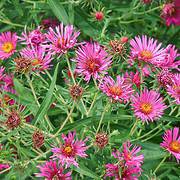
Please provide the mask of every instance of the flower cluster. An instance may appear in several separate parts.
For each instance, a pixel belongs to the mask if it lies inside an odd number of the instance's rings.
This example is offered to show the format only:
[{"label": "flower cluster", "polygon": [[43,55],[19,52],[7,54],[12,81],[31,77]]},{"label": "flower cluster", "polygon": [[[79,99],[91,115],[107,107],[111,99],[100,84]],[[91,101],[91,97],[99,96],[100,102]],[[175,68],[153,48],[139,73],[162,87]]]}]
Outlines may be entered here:
[{"label": "flower cluster", "polygon": [[140,154],[139,156],[138,154],[142,147],[134,146],[128,141],[124,143],[123,142],[122,152],[121,152],[117,150],[111,154],[117,159],[117,163],[115,164],[111,164],[109,163],[105,165],[106,169],[106,172],[105,177],[113,177],[117,180],[124,179],[138,179],[138,178],[141,174],[142,170],[141,167],[143,162],[144,156]]}]

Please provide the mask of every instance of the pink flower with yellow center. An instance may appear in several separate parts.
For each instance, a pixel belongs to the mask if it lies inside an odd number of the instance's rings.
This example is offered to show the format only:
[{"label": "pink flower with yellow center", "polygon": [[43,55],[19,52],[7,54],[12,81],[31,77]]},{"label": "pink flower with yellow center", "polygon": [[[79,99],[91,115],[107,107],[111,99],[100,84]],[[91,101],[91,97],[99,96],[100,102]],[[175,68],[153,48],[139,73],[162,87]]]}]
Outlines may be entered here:
[{"label": "pink flower with yellow center", "polygon": [[47,39],[50,44],[51,45],[47,45],[51,52],[55,54],[58,53],[60,55],[67,53],[68,50],[72,48],[76,45],[77,45],[77,38],[80,34],[80,32],[75,30],[73,26],[74,25],[70,25],[64,26],[62,22],[60,25],[55,27],[55,30],[54,30],[50,27],[48,32],[45,34]]},{"label": "pink flower with yellow center", "polygon": [[126,79],[125,78],[118,75],[116,81],[113,80],[112,77],[108,76],[104,77],[102,83],[100,84],[100,88],[103,92],[104,93],[109,97],[113,99],[121,102],[122,101],[126,102],[130,99],[133,92],[132,85],[131,83],[126,83]]},{"label": "pink flower with yellow center", "polygon": [[164,148],[177,159],[178,163],[180,159],[180,136],[179,129],[180,128],[176,127],[175,128],[167,130],[164,134],[163,137],[163,142],[159,145]]},{"label": "pink flower with yellow center", "polygon": [[68,166],[73,165],[77,167],[78,167],[77,157],[81,157],[83,158],[87,157],[87,154],[85,152],[87,149],[87,147],[85,143],[87,140],[86,138],[83,142],[83,140],[75,140],[75,137],[76,133],[74,132],[69,132],[67,136],[66,137],[63,133],[62,136],[62,138],[64,142],[63,144],[60,144],[60,147],[56,147],[52,148],[53,155],[52,157],[53,159],[57,159],[63,164],[61,165],[66,165],[66,167],[70,167]]},{"label": "pink flower with yellow center", "polygon": [[135,116],[143,121],[147,122],[148,124],[148,121],[152,121],[152,122],[158,119],[163,115],[163,111],[166,109],[166,105],[163,103],[163,99],[161,98],[159,93],[155,91],[152,90],[148,91],[147,89],[143,89],[145,90],[141,92],[139,96],[138,92],[135,96],[132,97],[132,105],[134,112]]},{"label": "pink flower with yellow center", "polygon": [[14,54],[16,48],[17,38],[16,33],[8,32],[4,32],[6,33],[1,33],[0,36],[0,59],[4,60],[8,58]]},{"label": "pink flower with yellow center", "polygon": [[131,48],[131,52],[130,59],[134,60],[139,59],[137,60],[142,61],[153,64],[157,64],[157,62],[162,61],[163,61],[166,54],[165,53],[166,50],[163,48],[161,48],[161,42],[160,44],[155,40],[152,38],[147,37],[146,35],[142,35],[142,37],[137,36],[133,39],[130,42]]},{"label": "pink flower with yellow center", "polygon": [[89,82],[89,81],[93,76],[95,79],[99,78],[100,74],[107,74],[107,72],[106,72],[110,66],[112,62],[111,60],[111,56],[109,56],[107,52],[96,42],[92,43],[87,43],[78,48],[77,52],[76,50],[77,57],[75,61],[77,62],[77,66],[76,68],[78,73],[79,73],[85,77],[85,81]]},{"label": "pink flower with yellow center", "polygon": [[180,74],[175,74],[172,79],[172,84],[171,85],[167,85],[167,90],[168,94],[170,94],[175,100],[176,104],[180,104]]},{"label": "pink flower with yellow center", "polygon": [[169,3],[163,5],[163,8],[161,13],[161,17],[166,21],[166,25],[169,26],[172,24],[179,26],[180,24],[180,1],[178,0],[173,0],[173,2]]},{"label": "pink flower with yellow center", "polygon": [[105,165],[106,169],[106,172],[105,177],[113,177],[117,180],[125,179],[132,180],[136,180],[140,176],[142,171],[141,167],[144,159],[144,157],[142,154],[136,155],[140,152],[141,148],[142,147],[134,146],[129,142],[124,142],[123,145],[122,152],[121,152],[117,150],[111,154],[117,159],[118,162],[115,164],[111,164],[109,163]]},{"label": "pink flower with yellow center", "polygon": [[32,70],[36,71],[40,71],[43,72],[45,70],[50,68],[51,66],[50,64],[52,60],[52,56],[51,52],[47,52],[46,48],[44,47],[39,47],[37,48],[25,48],[20,52],[21,56],[25,58],[30,59],[32,66]]},{"label": "pink flower with yellow center", "polygon": [[46,179],[47,180],[70,180],[72,179],[71,177],[71,173],[73,172],[65,172],[66,168],[65,170],[62,165],[59,162],[57,165],[56,161],[52,161],[53,160],[49,161],[46,161],[45,164],[37,166],[40,170],[40,173],[35,173],[36,177],[41,177]]}]

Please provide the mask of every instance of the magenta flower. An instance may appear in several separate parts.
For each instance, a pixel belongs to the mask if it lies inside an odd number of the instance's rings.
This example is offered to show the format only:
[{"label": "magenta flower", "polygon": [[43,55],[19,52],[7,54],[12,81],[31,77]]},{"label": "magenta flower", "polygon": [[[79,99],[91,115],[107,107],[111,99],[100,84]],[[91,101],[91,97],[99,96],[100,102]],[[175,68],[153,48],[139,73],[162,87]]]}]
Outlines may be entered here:
[{"label": "magenta flower", "polygon": [[164,4],[161,14],[161,17],[166,21],[166,25],[169,26],[172,24],[179,26],[180,24],[180,2],[179,0],[175,0],[171,3]]},{"label": "magenta flower", "polygon": [[64,143],[59,145],[61,146],[59,147],[52,148],[53,155],[52,157],[53,159],[57,159],[63,164],[61,165],[66,165],[66,167],[68,167],[72,164],[77,167],[78,167],[78,162],[76,161],[77,157],[81,157],[83,158],[87,157],[87,154],[85,152],[87,149],[87,147],[85,143],[87,139],[83,140],[85,141],[79,140],[75,140],[75,137],[76,133],[74,132],[69,132],[67,136],[66,137],[63,133],[62,136],[62,138],[64,142]]},{"label": "magenta flower", "polygon": [[173,80],[174,74],[172,73],[167,69],[164,69],[158,73],[157,78],[158,81],[160,85],[166,88],[167,88],[168,85],[172,85],[173,83],[172,78]]},{"label": "magenta flower", "polygon": [[1,33],[0,36],[0,59],[4,60],[8,58],[12,55],[14,54],[16,48],[17,38],[16,33],[8,32],[4,32],[6,33]]},{"label": "magenta flower", "polygon": [[117,150],[111,154],[117,159],[118,162],[115,164],[111,164],[109,163],[105,165],[106,168],[106,172],[105,177],[113,177],[117,180],[125,179],[132,180],[136,180],[140,176],[142,171],[141,167],[143,162],[144,156],[142,155],[137,155],[137,153],[139,153],[142,147],[134,146],[134,148],[130,142],[125,142],[124,144],[123,142],[123,147],[122,152],[121,152]]},{"label": "magenta flower", "polygon": [[48,32],[45,34],[47,39],[50,43],[51,44],[46,46],[55,54],[57,53],[61,55],[67,53],[68,50],[74,47],[77,43],[77,38],[80,34],[80,32],[78,31],[76,32],[73,26],[74,25],[70,25],[64,26],[62,22],[60,25],[55,27],[55,30],[54,30],[50,27]]},{"label": "magenta flower", "polygon": [[143,89],[145,90],[141,92],[139,96],[138,92],[135,96],[132,97],[132,105],[134,112],[134,113],[136,117],[141,119],[144,122],[152,121],[152,122],[158,119],[163,115],[163,111],[166,109],[166,105],[163,103],[163,99],[159,96],[161,95],[155,91],[152,90],[148,91],[147,89]]},{"label": "magenta flower", "polygon": [[176,127],[175,128],[167,130],[164,134],[163,137],[163,142],[159,145],[164,148],[177,159],[177,162],[179,162],[180,158],[180,136],[179,129],[180,128]]},{"label": "magenta flower", "polygon": [[78,48],[77,52],[76,50],[77,58],[76,60],[77,64],[77,72],[84,76],[85,77],[85,81],[89,81],[91,77],[94,77],[95,79],[99,78],[99,74],[107,74],[107,72],[106,72],[110,66],[112,62],[110,59],[111,59],[111,56],[108,56],[108,53],[96,42],[92,43],[87,43]]},{"label": "magenta flower", "polygon": [[42,177],[46,179],[47,180],[52,180],[56,179],[63,180],[69,180],[73,179],[71,177],[71,173],[73,172],[66,172],[66,173],[64,172],[65,170],[59,163],[58,166],[56,162],[51,160],[52,161],[47,161],[41,166],[36,166],[40,169],[40,173],[38,173],[37,172],[36,177]]},{"label": "magenta flower", "polygon": [[135,84],[137,87],[138,88],[139,88],[141,84],[140,78],[140,74],[137,70],[136,73],[132,72],[129,73],[129,75],[127,71],[124,75],[124,77],[126,82],[129,83]]},{"label": "magenta flower", "polygon": [[180,104],[180,74],[175,74],[172,79],[172,85],[167,85],[167,90],[168,94],[169,94],[174,98],[176,103],[179,104]]},{"label": "magenta flower", "polygon": [[50,68],[51,66],[50,64],[52,60],[52,56],[51,52],[46,52],[46,51],[45,47],[39,47],[37,48],[24,48],[20,53],[22,57],[26,58],[31,60],[32,66],[32,70],[37,71],[35,70],[42,71],[43,71]]},{"label": "magenta flower", "polygon": [[29,47],[37,47],[41,44],[45,43],[45,36],[41,31],[40,27],[38,27],[38,28],[32,31],[28,32],[27,33],[25,28],[25,30],[22,34],[22,36],[20,37],[18,37],[22,44],[24,44],[28,46]]},{"label": "magenta flower", "polygon": [[127,83],[126,84],[125,78],[118,75],[116,81],[113,80],[112,77],[108,76],[104,77],[102,83],[100,84],[100,88],[103,92],[104,93],[109,97],[111,97],[113,99],[121,102],[122,101],[126,102],[130,99],[133,92],[132,85],[133,84]]},{"label": "magenta flower", "polygon": [[180,66],[180,61],[175,61],[178,56],[179,56],[178,51],[175,47],[174,45],[168,45],[166,48],[166,55],[164,60],[159,62],[158,63],[157,65],[162,68],[171,68],[176,69],[174,68],[178,69],[179,64]]},{"label": "magenta flower", "polygon": [[142,155],[136,155],[140,152],[141,148],[141,147],[136,146],[132,147],[134,146],[128,141],[128,142],[123,143],[123,147],[122,156],[124,158],[126,166],[133,166],[140,167],[143,162],[144,158],[145,157],[141,154]]},{"label": "magenta flower", "polygon": [[118,163],[117,165],[115,164],[111,164],[109,163],[105,165],[106,171],[105,177],[114,177],[115,179],[116,180],[120,180],[120,176],[119,173],[120,169]]},{"label": "magenta flower", "polygon": [[159,61],[163,61],[165,57],[166,53],[165,54],[166,50],[162,48],[161,47],[161,43],[159,44],[156,39],[155,41],[153,38],[149,38],[145,35],[142,35],[142,37],[137,36],[133,39],[130,41],[131,49],[131,54],[130,59],[134,60],[138,59],[139,61],[143,61],[149,63],[154,64],[156,65]]},{"label": "magenta flower", "polygon": [[10,167],[10,165],[8,164],[0,164],[0,171],[4,169],[6,169]]}]

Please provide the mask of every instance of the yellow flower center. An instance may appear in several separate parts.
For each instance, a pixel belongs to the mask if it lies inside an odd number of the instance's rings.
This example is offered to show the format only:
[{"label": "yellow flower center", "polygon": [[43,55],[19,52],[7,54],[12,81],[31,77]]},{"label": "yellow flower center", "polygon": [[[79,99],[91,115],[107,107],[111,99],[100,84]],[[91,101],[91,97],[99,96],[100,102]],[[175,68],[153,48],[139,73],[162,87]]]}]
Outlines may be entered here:
[{"label": "yellow flower center", "polygon": [[35,66],[40,64],[40,63],[38,59],[34,59],[32,62],[32,66]]},{"label": "yellow flower center", "polygon": [[143,50],[140,54],[141,57],[147,59],[151,59],[153,56],[152,52],[148,50]]},{"label": "yellow flower center", "polygon": [[180,153],[180,142],[176,141],[172,141],[170,144],[170,149],[175,152],[178,153]]},{"label": "yellow flower center", "polygon": [[65,153],[70,154],[72,151],[72,147],[70,146],[66,146],[64,149]]},{"label": "yellow flower center", "polygon": [[180,94],[180,86],[178,86],[174,85],[173,88],[176,92],[178,94]]},{"label": "yellow flower center", "polygon": [[152,105],[149,103],[142,103],[140,107],[141,111],[145,114],[150,114],[152,111]]},{"label": "yellow flower center", "polygon": [[10,53],[14,48],[12,43],[10,42],[5,42],[2,46],[2,50],[6,53]]},{"label": "yellow flower center", "polygon": [[109,89],[111,94],[119,96],[123,95],[122,94],[122,89],[118,86],[115,85],[115,86],[110,87]]}]

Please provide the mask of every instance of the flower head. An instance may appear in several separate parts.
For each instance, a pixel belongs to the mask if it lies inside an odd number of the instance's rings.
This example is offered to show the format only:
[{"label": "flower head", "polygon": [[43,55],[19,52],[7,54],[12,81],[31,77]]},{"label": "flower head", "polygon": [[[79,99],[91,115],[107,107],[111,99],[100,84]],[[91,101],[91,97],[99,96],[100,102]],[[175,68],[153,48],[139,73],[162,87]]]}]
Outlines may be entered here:
[{"label": "flower head", "polygon": [[105,177],[115,177],[116,180],[124,179],[133,180],[137,180],[139,176],[140,176],[142,171],[141,167],[143,162],[144,157],[142,154],[138,155],[136,154],[140,152],[141,148],[142,147],[135,146],[131,146],[133,145],[129,142],[124,142],[123,145],[122,152],[121,152],[117,150],[111,154],[118,160],[118,163],[114,164],[106,164],[106,173]]},{"label": "flower head", "polygon": [[148,124],[148,121],[153,121],[158,119],[163,115],[163,111],[166,109],[166,105],[163,103],[163,99],[159,96],[161,95],[155,91],[152,90],[148,91],[147,89],[143,89],[145,90],[141,92],[139,96],[139,93],[132,97],[132,106],[136,117],[141,119],[142,121],[146,121]]},{"label": "flower head", "polygon": [[74,47],[77,43],[77,37],[79,36],[80,32],[78,31],[76,32],[73,26],[74,25],[70,25],[64,26],[62,22],[60,25],[55,27],[55,30],[54,30],[50,27],[48,32],[46,33],[46,37],[50,44],[51,45],[47,45],[47,46],[53,54],[58,53],[60,55],[67,53],[68,50]]},{"label": "flower head", "polygon": [[174,68],[178,69],[179,64],[180,66],[180,61],[176,61],[176,58],[179,56],[178,51],[175,47],[175,46],[170,44],[170,45],[167,46],[165,50],[166,50],[166,55],[163,61],[159,61],[157,65],[162,68],[171,68],[176,69]]},{"label": "flower head", "polygon": [[76,84],[76,85],[71,86],[69,91],[71,96],[74,100],[80,99],[82,97],[83,93],[83,91],[84,91],[82,87]]},{"label": "flower head", "polygon": [[175,100],[177,104],[180,104],[180,74],[175,74],[172,79],[172,84],[171,85],[167,85],[167,90],[168,94],[170,94]]},{"label": "flower head", "polygon": [[50,160],[52,161],[47,161],[41,166],[36,166],[40,169],[40,173],[38,173],[37,172],[36,177],[43,177],[48,180],[56,180],[54,179],[61,180],[69,180],[73,179],[71,177],[71,173],[73,172],[65,172],[65,169],[61,165],[56,163],[56,161],[54,161]]},{"label": "flower head", "polygon": [[109,97],[110,97],[115,100],[119,101],[123,101],[126,102],[130,100],[128,99],[130,99],[133,92],[132,86],[129,82],[129,84],[125,82],[125,78],[118,75],[117,78],[117,80],[115,81],[109,76],[104,77],[102,83],[100,84],[100,88],[103,92],[104,93]]},{"label": "flower head", "polygon": [[129,75],[127,71],[124,75],[125,79],[125,80],[127,83],[131,83],[134,84],[139,88],[141,84],[140,75],[140,74],[137,70],[136,73],[132,72],[129,73]]},{"label": "flower head", "polygon": [[163,61],[165,57],[166,53],[165,54],[166,50],[162,48],[161,47],[161,42],[160,44],[155,40],[152,38],[147,37],[146,35],[142,35],[142,37],[136,36],[138,37],[136,37],[130,41],[131,49],[131,54],[130,59],[134,60],[137,59],[140,61],[143,61],[148,63],[155,64],[156,65],[159,61]]},{"label": "flower head", "polygon": [[89,81],[91,77],[94,77],[95,79],[99,78],[99,74],[107,74],[106,70],[109,68],[112,61],[111,60],[111,56],[108,56],[108,53],[96,42],[94,43],[87,43],[78,48],[78,49],[76,52],[77,56],[76,60],[77,64],[77,72],[85,76],[85,81]]},{"label": "flower head", "polygon": [[167,130],[164,134],[163,137],[163,142],[159,145],[162,147],[166,149],[170,153],[174,156],[175,156],[178,162],[179,162],[180,158],[180,136],[179,129],[180,128],[176,127],[175,128]]},{"label": "flower head", "polygon": [[180,1],[179,0],[175,0],[171,3],[164,4],[161,14],[161,16],[164,20],[165,19],[167,27],[168,26],[172,25],[170,24],[178,25],[179,27],[180,23],[180,8],[179,10],[180,5]]},{"label": "flower head", "polygon": [[52,56],[51,52],[46,52],[46,48],[44,47],[40,47],[36,48],[24,48],[20,53],[22,57],[30,60],[32,68],[32,70],[37,71],[35,70],[39,71],[43,71],[48,69],[52,66],[50,64],[52,60]]},{"label": "flower head", "polygon": [[134,146],[128,141],[128,142],[123,143],[123,147],[122,156],[126,163],[126,166],[135,166],[140,167],[143,162],[144,157],[141,153],[141,155],[136,155],[140,152],[141,148],[142,147]]},{"label": "flower head", "polygon": [[28,47],[32,47],[36,48],[35,47],[37,48],[39,45],[44,43],[45,41],[45,35],[41,32],[40,25],[38,28],[32,31],[28,32],[26,32],[26,30],[23,32],[21,37],[19,37],[19,39],[22,43],[23,44],[27,45]]},{"label": "flower head", "polygon": [[102,21],[104,18],[104,13],[102,11],[99,11],[95,12],[95,19],[98,21]]},{"label": "flower head", "polygon": [[0,164],[0,171],[4,169],[6,169],[10,167],[10,165],[8,164]]},{"label": "flower head", "polygon": [[163,69],[159,74],[158,72],[157,78],[160,85],[166,88],[168,85],[172,85],[173,83],[172,78],[174,77],[173,73],[172,73],[167,69]]},{"label": "flower head", "polygon": [[32,136],[33,146],[36,148],[41,148],[39,147],[43,146],[44,142],[44,134],[40,131],[35,131]]},{"label": "flower head", "polygon": [[85,144],[86,140],[75,140],[75,137],[76,133],[74,132],[69,132],[67,136],[66,137],[63,133],[62,136],[62,138],[64,142],[61,145],[60,143],[60,147],[58,147],[52,148],[53,155],[52,158],[57,159],[63,164],[61,165],[66,165],[66,167],[68,167],[72,164],[78,167],[78,162],[76,160],[77,157],[81,157],[84,158],[88,155],[84,152],[88,149],[87,148]]},{"label": "flower head", "polygon": [[16,48],[17,38],[16,33],[8,32],[3,32],[5,33],[1,33],[0,36],[0,59],[4,60],[8,58],[12,55],[14,54]]},{"label": "flower head", "polygon": [[59,23],[60,22],[56,19],[48,18],[47,19],[43,19],[41,23],[43,29],[49,29],[51,26],[51,28],[55,28]]},{"label": "flower head", "polygon": [[101,133],[97,133],[95,137],[95,145],[96,145],[100,148],[102,149],[103,148],[108,144],[109,138],[107,134],[103,132],[99,132]]}]

